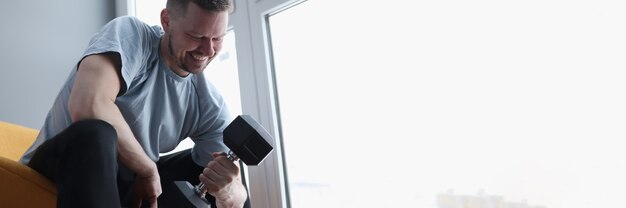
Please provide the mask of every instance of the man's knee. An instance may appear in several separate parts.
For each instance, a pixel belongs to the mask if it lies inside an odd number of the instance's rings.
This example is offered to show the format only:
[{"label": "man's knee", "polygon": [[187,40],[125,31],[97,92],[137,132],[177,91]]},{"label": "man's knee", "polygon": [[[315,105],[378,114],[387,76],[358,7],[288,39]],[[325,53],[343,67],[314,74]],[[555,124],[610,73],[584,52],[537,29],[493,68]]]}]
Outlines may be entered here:
[{"label": "man's knee", "polygon": [[67,128],[75,134],[73,143],[79,147],[89,151],[93,150],[92,148],[99,150],[106,149],[104,150],[113,148],[115,150],[117,146],[117,135],[116,131],[112,125],[102,120],[94,119],[88,119],[84,120],[76,121]]}]

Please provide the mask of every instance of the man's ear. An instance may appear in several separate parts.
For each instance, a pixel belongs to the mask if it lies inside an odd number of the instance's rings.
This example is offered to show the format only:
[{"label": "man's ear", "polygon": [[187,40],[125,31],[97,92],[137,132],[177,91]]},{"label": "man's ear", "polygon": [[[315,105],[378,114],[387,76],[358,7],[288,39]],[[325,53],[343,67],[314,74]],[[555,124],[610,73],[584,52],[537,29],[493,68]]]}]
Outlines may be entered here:
[{"label": "man's ear", "polygon": [[167,8],[164,8],[161,12],[160,16],[161,24],[163,28],[164,31],[169,31],[170,21],[170,17]]}]

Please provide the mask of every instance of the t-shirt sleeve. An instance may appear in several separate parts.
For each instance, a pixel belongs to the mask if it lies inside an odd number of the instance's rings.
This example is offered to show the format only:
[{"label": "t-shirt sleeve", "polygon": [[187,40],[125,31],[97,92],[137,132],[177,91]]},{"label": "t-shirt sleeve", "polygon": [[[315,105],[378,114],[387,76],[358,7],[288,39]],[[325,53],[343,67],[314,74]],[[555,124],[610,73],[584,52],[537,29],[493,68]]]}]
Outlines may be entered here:
[{"label": "t-shirt sleeve", "polygon": [[93,36],[82,58],[90,55],[99,54],[110,52],[115,52],[119,54],[122,63],[121,74],[124,82],[122,87],[123,93],[127,90],[134,77],[138,75],[143,68],[152,48],[150,45],[151,35],[154,35],[149,26],[136,18],[131,16],[123,16],[115,19],[106,24],[98,33]]},{"label": "t-shirt sleeve", "polygon": [[219,93],[215,90],[213,86],[209,84],[209,91],[207,96],[203,96],[200,113],[200,120],[195,132],[189,137],[194,141],[195,145],[192,149],[192,159],[199,165],[203,167],[207,165],[210,160],[212,160],[212,152],[229,152],[223,141],[223,131],[234,119],[234,117],[229,110],[224,100]]}]

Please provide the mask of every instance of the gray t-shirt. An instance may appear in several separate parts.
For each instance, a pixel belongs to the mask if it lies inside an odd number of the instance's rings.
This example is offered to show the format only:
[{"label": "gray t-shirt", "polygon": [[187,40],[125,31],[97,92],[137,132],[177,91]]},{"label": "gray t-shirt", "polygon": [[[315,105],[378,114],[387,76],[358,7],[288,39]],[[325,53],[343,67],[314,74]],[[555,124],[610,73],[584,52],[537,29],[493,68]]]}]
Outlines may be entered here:
[{"label": "gray t-shirt", "polygon": [[[91,40],[83,57],[94,54],[99,54],[107,52],[116,52],[120,54],[122,65],[121,74],[123,79],[122,94],[118,95],[115,102],[134,135],[148,156],[156,162],[159,158],[159,154],[173,150],[182,140],[188,137],[195,142],[192,152],[192,158],[199,166],[204,166],[212,159],[211,152],[223,151],[228,150],[223,142],[222,131],[234,118],[229,112],[222,96],[212,84],[201,74],[191,74],[186,77],[181,77],[171,71],[160,56],[159,43],[164,31],[158,26],[149,26],[134,17],[124,16],[115,19],[108,23]],[[74,81],[78,65],[76,65],[70,74],[68,79],[56,99],[35,142],[26,152],[20,160],[23,164],[27,164],[37,148],[46,140],[51,138],[66,128],[72,123],[67,106],[68,100]]]}]

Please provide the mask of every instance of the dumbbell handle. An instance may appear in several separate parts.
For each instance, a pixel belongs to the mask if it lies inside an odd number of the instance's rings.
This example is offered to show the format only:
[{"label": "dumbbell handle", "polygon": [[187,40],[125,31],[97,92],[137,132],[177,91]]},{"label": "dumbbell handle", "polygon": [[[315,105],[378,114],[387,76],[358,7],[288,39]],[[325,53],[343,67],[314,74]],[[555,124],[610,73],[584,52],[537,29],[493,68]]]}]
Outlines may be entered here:
[{"label": "dumbbell handle", "polygon": [[[204,198],[206,193],[204,190],[205,186],[205,184],[201,182],[198,182],[200,183],[194,186],[194,191],[199,197]],[[228,154],[224,153],[221,153],[225,156],[230,160],[232,161],[236,161],[238,158],[236,154],[231,150],[229,150]]]}]

